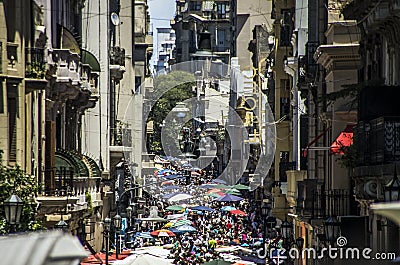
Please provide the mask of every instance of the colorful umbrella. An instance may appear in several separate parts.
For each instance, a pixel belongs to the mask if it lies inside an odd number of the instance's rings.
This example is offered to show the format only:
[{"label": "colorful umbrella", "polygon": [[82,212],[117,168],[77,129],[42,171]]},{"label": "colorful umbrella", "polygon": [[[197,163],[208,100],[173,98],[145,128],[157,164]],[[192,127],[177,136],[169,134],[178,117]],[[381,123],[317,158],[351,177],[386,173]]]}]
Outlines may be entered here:
[{"label": "colorful umbrella", "polygon": [[189,233],[198,231],[193,226],[187,225],[183,225],[175,228],[172,228],[171,231],[175,233],[184,233],[188,232]]},{"label": "colorful umbrella", "polygon": [[163,181],[161,184],[161,186],[170,185],[174,183],[174,181],[170,180],[168,181]]},{"label": "colorful umbrella", "polygon": [[177,236],[174,233],[169,230],[163,229],[159,230],[158,230],[151,232],[150,231],[150,235],[160,237],[172,237]]},{"label": "colorful umbrella", "polygon": [[238,191],[230,190],[226,190],[225,193],[228,194],[236,195],[240,196],[242,194]]},{"label": "colorful umbrella", "polygon": [[171,227],[177,227],[185,225],[191,225],[192,223],[192,221],[184,219],[183,220],[179,220],[175,222],[172,223]]},{"label": "colorful umbrella", "polygon": [[215,211],[214,209],[204,206],[193,206],[195,207],[190,207],[190,209],[197,211]]},{"label": "colorful umbrella", "polygon": [[227,194],[225,195],[215,199],[215,201],[224,202],[235,202],[243,200],[243,198],[238,196]]},{"label": "colorful umbrella", "polygon": [[222,192],[222,190],[218,189],[212,189],[206,192],[206,194],[208,194]]},{"label": "colorful umbrella", "polygon": [[201,184],[203,185],[199,186],[199,188],[206,189],[210,189],[214,188],[217,184]]},{"label": "colorful umbrella", "polygon": [[221,179],[215,179],[213,180],[212,181],[212,182],[217,183],[226,184],[226,181]]},{"label": "colorful umbrella", "polygon": [[184,207],[177,205],[170,205],[172,206],[168,206],[166,209],[166,210],[173,211],[180,211],[184,209]]},{"label": "colorful umbrella", "polygon": [[228,186],[224,184],[219,184],[217,185],[213,188],[220,189],[230,189],[233,187],[229,186]]},{"label": "colorful umbrella", "polygon": [[229,211],[236,210],[236,208],[232,206],[225,206],[220,209],[223,211]]},{"label": "colorful umbrella", "polygon": [[246,216],[248,215],[244,212],[238,209],[229,211],[231,214],[242,216]]},{"label": "colorful umbrella", "polygon": [[164,199],[169,199],[174,196],[178,194],[180,194],[180,192],[174,192],[172,193],[166,194],[161,197]]},{"label": "colorful umbrella", "polygon": [[232,187],[239,190],[249,190],[250,187],[242,184],[237,184]]},{"label": "colorful umbrella", "polygon": [[230,188],[228,189],[225,190],[226,194],[228,191],[233,192],[239,193],[241,192],[237,189],[233,188]]},{"label": "colorful umbrella", "polygon": [[174,202],[178,201],[185,200],[192,198],[193,198],[193,196],[189,194],[185,193],[179,193],[173,196],[168,199],[169,202]]},{"label": "colorful umbrella", "polygon": [[222,196],[224,193],[220,194],[216,193],[211,193],[209,194],[204,195],[206,196],[213,197],[217,198]]},{"label": "colorful umbrella", "polygon": [[134,235],[137,237],[146,238],[148,239],[153,238],[150,234],[149,232],[138,232]]}]

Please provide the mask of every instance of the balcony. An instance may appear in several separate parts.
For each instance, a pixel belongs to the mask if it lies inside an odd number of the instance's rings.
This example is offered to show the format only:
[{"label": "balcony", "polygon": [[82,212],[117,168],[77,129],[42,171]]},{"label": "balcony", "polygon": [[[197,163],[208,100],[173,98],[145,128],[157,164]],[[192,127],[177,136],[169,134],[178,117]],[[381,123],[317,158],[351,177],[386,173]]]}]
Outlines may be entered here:
[{"label": "balcony", "polygon": [[123,74],[125,71],[125,49],[124,49],[117,46],[116,47],[112,47],[111,46],[109,60],[110,58],[110,66],[111,76],[115,81],[119,81],[123,78]]},{"label": "balcony", "polygon": [[124,153],[124,152],[128,152],[132,151],[132,129],[125,126],[121,123],[116,125],[118,126],[114,128],[111,128],[110,147],[111,156],[118,156]]},{"label": "balcony", "polygon": [[117,46],[115,47],[111,47],[110,52],[110,65],[114,65],[125,66],[125,49]]},{"label": "balcony", "polygon": [[400,160],[400,117],[382,117],[367,121],[359,122],[355,130],[354,142],[357,152],[357,163],[359,166],[389,163]]},{"label": "balcony", "polygon": [[25,49],[25,78],[42,79],[44,78],[46,69],[46,64],[45,59],[44,48],[31,48],[31,47]]},{"label": "balcony", "polygon": [[55,189],[46,189],[46,196],[39,197],[38,199],[42,204],[42,213],[52,213],[54,208],[68,208],[63,210],[66,212],[73,212],[85,210],[92,207],[96,207],[102,204],[100,189],[101,176],[93,175],[91,177],[83,176],[85,177],[78,176],[76,170],[72,167],[67,167],[61,166],[45,170],[45,174],[53,179],[55,184]]},{"label": "balcony", "polygon": [[299,183],[299,188],[301,187],[297,198],[296,213],[306,218],[315,219],[325,219],[330,216],[344,216],[352,214],[350,202],[352,198],[348,190],[338,189],[323,191],[320,189],[321,187],[317,182],[313,183],[313,185],[309,185],[312,180],[309,180],[309,182]]},{"label": "balcony", "polygon": [[46,89],[47,80],[45,79],[46,71],[45,48],[40,48],[30,47],[25,49],[25,80],[27,92],[34,91],[38,89]]}]

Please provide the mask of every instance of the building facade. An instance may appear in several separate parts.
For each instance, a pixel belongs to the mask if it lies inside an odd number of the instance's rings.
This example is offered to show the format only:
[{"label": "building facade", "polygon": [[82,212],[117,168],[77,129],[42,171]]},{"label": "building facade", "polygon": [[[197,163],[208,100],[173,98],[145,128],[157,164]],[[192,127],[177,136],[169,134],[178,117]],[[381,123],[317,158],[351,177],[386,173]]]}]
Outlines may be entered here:
[{"label": "building facade", "polygon": [[[0,29],[0,133],[0,146],[4,165],[18,165],[29,175],[34,176],[39,185],[37,218],[49,229],[61,220],[67,222],[70,231],[98,251],[102,248],[102,230],[101,221],[117,211],[115,204],[118,198],[114,191],[116,181],[120,180],[115,168],[122,160],[125,171],[122,177],[128,179],[132,185],[140,182],[143,131],[141,102],[145,79],[150,76],[148,60],[151,56],[152,39],[149,35],[149,19],[146,1],[136,1],[133,7],[131,1],[75,1],[40,0],[36,1],[5,1],[0,4],[0,18],[3,25]],[[124,74],[129,78],[123,81]],[[22,20],[21,16],[30,18]]]},{"label": "building facade", "polygon": [[155,73],[153,74],[164,73],[169,70],[169,65],[174,63],[175,61],[174,55],[175,51],[175,38],[176,38],[174,30],[171,28],[157,28],[157,48],[154,69]]},{"label": "building facade", "polygon": [[199,46],[199,33],[204,32],[210,32],[210,43],[213,56],[219,58],[224,64],[229,64],[230,52],[231,29],[230,12],[230,2],[226,0],[206,1],[199,1],[185,0],[185,1],[176,1],[176,12],[175,19],[171,23],[172,28],[175,30],[176,38],[176,51],[175,58],[178,63],[192,60],[195,53],[203,48]]}]

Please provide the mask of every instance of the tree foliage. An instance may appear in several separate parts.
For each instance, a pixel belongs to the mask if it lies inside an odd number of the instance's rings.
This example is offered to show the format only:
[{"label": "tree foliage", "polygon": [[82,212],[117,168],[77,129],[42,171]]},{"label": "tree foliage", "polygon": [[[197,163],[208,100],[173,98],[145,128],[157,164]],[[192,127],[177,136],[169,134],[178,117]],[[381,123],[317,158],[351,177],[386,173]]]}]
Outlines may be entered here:
[{"label": "tree foliage", "polygon": [[[163,121],[171,110],[175,107],[177,103],[193,97],[192,87],[195,85],[195,80],[193,74],[186,72],[180,71],[176,71],[170,73],[166,75],[161,75],[155,78],[153,83],[155,91],[166,91],[158,100],[150,112],[149,119],[154,121],[154,134],[152,142],[148,144],[150,149],[151,150],[157,153],[162,152],[161,135],[161,129],[160,125],[162,125]],[[171,138],[175,136],[170,135]],[[167,131],[167,137],[169,135]]]},{"label": "tree foliage", "polygon": [[[0,150],[0,202],[3,202],[13,194],[18,195],[24,203],[21,219],[21,223],[17,229],[24,231],[31,231],[38,230],[43,228],[41,224],[35,220],[35,212],[36,206],[35,197],[39,189],[39,187],[34,176],[30,176],[23,171],[19,165],[13,166],[4,166],[2,159],[2,150]],[[6,222],[3,208],[0,217],[0,234],[8,233],[10,228]]]}]

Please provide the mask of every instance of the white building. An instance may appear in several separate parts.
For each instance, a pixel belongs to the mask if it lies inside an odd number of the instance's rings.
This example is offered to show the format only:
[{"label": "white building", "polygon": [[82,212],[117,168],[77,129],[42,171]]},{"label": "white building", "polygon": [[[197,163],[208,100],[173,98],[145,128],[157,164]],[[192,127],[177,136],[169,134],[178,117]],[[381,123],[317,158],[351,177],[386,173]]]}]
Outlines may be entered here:
[{"label": "white building", "polygon": [[176,37],[175,32],[172,28],[157,28],[157,44],[156,57],[155,61],[154,68],[155,73],[161,72],[168,69],[172,59],[174,61],[175,41]]}]

